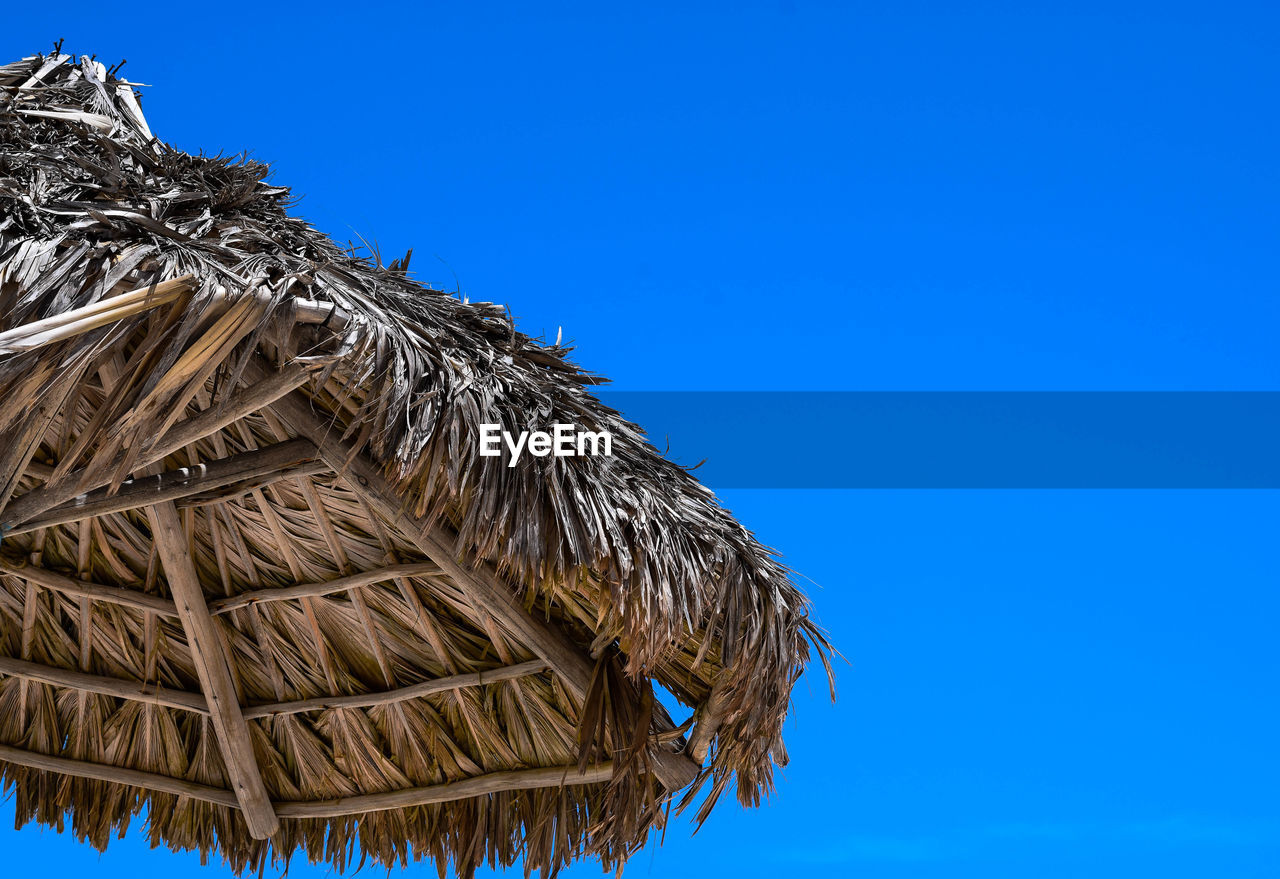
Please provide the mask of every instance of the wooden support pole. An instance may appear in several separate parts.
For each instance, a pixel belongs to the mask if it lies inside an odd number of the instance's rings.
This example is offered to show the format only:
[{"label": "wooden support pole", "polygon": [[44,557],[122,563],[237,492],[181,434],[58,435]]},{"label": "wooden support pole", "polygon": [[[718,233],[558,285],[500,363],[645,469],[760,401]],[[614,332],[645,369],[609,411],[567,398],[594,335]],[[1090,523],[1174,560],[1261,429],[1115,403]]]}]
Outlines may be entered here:
[{"label": "wooden support pole", "polygon": [[138,702],[175,708],[207,715],[209,710],[204,697],[199,694],[178,690],[173,690],[145,683],[102,676],[5,657],[0,657],[0,675],[8,676],[86,692],[92,692]]},{"label": "wooden support pole", "polygon": [[206,605],[196,569],[188,553],[187,539],[177,510],[171,501],[150,507],[154,543],[186,634],[194,663],[210,710],[212,723],[229,777],[251,834],[254,838],[267,839],[278,830],[279,822],[270,802],[253,749],[248,727],[241,710],[220,635]]},{"label": "wooden support pole", "polygon": [[113,494],[105,487],[79,496],[37,518],[12,528],[9,534],[16,535],[39,529],[179,499],[248,480],[259,480],[264,477],[284,478],[295,465],[312,461],[316,453],[314,446],[306,439],[297,439],[237,454],[222,459],[126,481]]},{"label": "wooden support pole", "polygon": [[[549,664],[578,698],[584,700],[593,674],[593,663],[583,652],[545,622],[530,614],[509,586],[486,565],[464,568],[455,558],[446,536],[406,509],[406,503],[383,476],[379,468],[340,437],[339,433],[315,414],[307,397],[296,393],[279,398],[269,408],[298,434],[314,442],[321,458],[343,477],[371,508],[398,529],[478,604],[506,626],[518,639]],[[691,782],[701,768],[683,755],[659,748],[655,758],[655,773],[667,790],[676,791]]]},{"label": "wooden support pole", "polygon": [[249,719],[337,708],[359,708],[396,703],[456,689],[479,686],[536,674],[547,670],[550,666],[543,659],[470,674],[461,674],[427,681],[387,691],[343,696],[330,696],[246,707],[242,713]]}]

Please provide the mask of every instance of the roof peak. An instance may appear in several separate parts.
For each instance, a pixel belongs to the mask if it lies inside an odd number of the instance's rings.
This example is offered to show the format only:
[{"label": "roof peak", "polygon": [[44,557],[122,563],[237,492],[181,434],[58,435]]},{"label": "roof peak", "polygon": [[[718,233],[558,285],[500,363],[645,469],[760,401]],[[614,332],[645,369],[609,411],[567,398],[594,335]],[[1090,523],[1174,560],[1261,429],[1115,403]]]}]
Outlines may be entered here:
[{"label": "roof peak", "polygon": [[135,88],[139,85],[115,76],[125,61],[109,68],[91,56],[61,53],[60,42],[51,55],[36,54],[0,68],[0,109],[21,116],[52,118],[81,123],[103,134],[150,143],[154,137],[145,118]]}]

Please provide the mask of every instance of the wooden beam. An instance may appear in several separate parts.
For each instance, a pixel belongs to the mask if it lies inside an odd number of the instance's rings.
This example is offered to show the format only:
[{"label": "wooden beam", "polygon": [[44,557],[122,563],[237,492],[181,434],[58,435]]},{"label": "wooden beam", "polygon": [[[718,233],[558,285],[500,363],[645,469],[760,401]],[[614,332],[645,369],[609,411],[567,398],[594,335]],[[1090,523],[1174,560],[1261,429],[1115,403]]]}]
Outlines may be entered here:
[{"label": "wooden beam", "polygon": [[[542,659],[480,672],[443,677],[387,691],[337,696],[324,696],[301,700],[265,704],[243,708],[242,714],[245,720],[338,708],[360,708],[397,703],[452,690],[485,685],[532,675],[548,670],[550,666]],[[163,706],[209,715],[209,707],[202,695],[134,681],[102,676],[0,656],[0,676],[8,676],[86,692],[91,692],[138,702]]]},{"label": "wooden beam", "polygon": [[[442,784],[328,800],[281,802],[274,805],[275,814],[282,818],[330,818],[453,801],[500,792],[605,783],[611,780],[614,771],[611,763],[594,764],[581,772],[576,765],[493,772]],[[109,765],[42,754],[0,744],[0,761],[46,771],[127,785],[147,790],[169,793],[233,808],[242,808],[232,791],[191,782],[180,778]]]},{"label": "wooden beam", "polygon": [[[304,384],[311,376],[316,366],[303,363],[293,363],[278,371],[260,370],[253,385],[237,391],[221,402],[174,426],[151,448],[141,452],[135,466],[135,472],[163,459],[186,446],[221,430],[230,424],[256,411]],[[20,525],[51,509],[74,499],[77,495],[107,485],[126,456],[122,451],[107,466],[96,468],[91,476],[86,467],[73,472],[54,483],[36,488],[14,500],[3,509],[0,525]]]},{"label": "wooden beam", "polygon": [[42,481],[46,481],[53,473],[55,469],[52,465],[45,464],[34,461],[28,461],[24,469],[25,475],[33,477]]},{"label": "wooden beam", "polygon": [[199,694],[178,690],[173,690],[137,681],[100,676],[62,668],[47,666],[8,657],[0,657],[0,675],[8,676],[86,692],[92,692],[138,702],[175,708],[207,715],[209,711],[204,698]]},{"label": "wooden beam", "polygon": [[[537,655],[548,663],[579,700],[585,699],[593,673],[593,662],[577,647],[539,618],[531,615],[508,585],[487,565],[465,568],[455,559],[448,537],[408,510],[406,502],[370,460],[349,443],[341,440],[339,432],[313,412],[311,402],[303,395],[295,393],[277,399],[269,408],[296,432],[314,443],[321,458],[348,481],[354,491],[363,497],[369,506],[399,530],[477,603],[500,621]],[[655,773],[667,790],[676,791],[689,783],[701,768],[685,756],[660,748],[655,756]]]},{"label": "wooden beam", "polygon": [[296,439],[201,464],[125,481],[114,493],[105,487],[83,494],[37,518],[16,526],[7,533],[17,535],[39,529],[151,505],[163,501],[171,501],[224,486],[269,475],[276,476],[296,464],[313,461],[316,453],[314,446],[306,439]]},{"label": "wooden beam", "polygon": [[479,686],[540,673],[549,669],[549,664],[541,659],[472,674],[461,674],[427,681],[387,691],[343,696],[329,696],[246,707],[242,713],[249,719],[337,708],[359,708],[396,703],[461,688]]},{"label": "wooden beam", "polygon": [[175,602],[162,597],[123,587],[108,586],[77,579],[42,568],[8,556],[0,556],[0,570],[26,581],[68,595],[82,597],[173,617],[179,616]]},{"label": "wooden beam", "polygon": [[196,569],[188,553],[187,539],[174,503],[166,502],[150,507],[154,543],[186,634],[194,663],[211,713],[211,720],[229,777],[252,836],[259,839],[269,838],[279,829],[279,821],[272,808],[255,756],[247,724],[240,708],[222,640],[206,605]]},{"label": "wooden beam", "polygon": [[275,806],[281,818],[329,818],[453,801],[500,792],[560,787],[570,785],[606,783],[612,779],[613,765],[607,762],[587,767],[585,771],[580,771],[577,766],[551,767],[493,772],[457,781],[422,787],[322,801],[282,802]]},{"label": "wooden beam", "polygon": [[329,465],[316,461],[311,461],[289,466],[278,471],[184,497],[177,500],[178,509],[199,508],[236,499],[279,481],[298,479],[329,472]]},{"label": "wooden beam", "polygon": [[184,779],[109,765],[42,754],[0,744],[0,761],[46,771],[126,785],[152,791],[174,794],[237,809],[239,805],[234,792],[188,781]]},{"label": "wooden beam", "polygon": [[397,565],[363,571],[333,580],[282,587],[253,590],[210,602],[209,607],[211,614],[218,615],[258,603],[289,600],[326,595],[404,577],[413,577],[439,573],[439,568],[433,563],[416,562]]}]

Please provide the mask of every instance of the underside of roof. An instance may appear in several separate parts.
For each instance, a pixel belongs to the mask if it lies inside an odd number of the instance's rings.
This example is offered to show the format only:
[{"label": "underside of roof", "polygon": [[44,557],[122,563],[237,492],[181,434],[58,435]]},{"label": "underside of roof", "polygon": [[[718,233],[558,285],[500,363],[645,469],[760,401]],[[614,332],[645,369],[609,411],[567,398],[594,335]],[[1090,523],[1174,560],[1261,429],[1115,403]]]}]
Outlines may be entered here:
[{"label": "underside of roof", "polygon": [[[665,821],[665,808],[709,789],[699,819],[731,784],[744,804],[755,805],[786,758],[780,731],[812,644],[826,662],[827,645],[785,569],[686,472],[658,455],[638,429],[590,395],[597,379],[568,362],[568,350],[518,333],[505,309],[428,289],[409,278],[407,260],[383,266],[353,255],[288,213],[290,197],[257,162],[186,155],[151,136],[134,87],[93,61],[55,53],[0,67],[0,610],[0,768],[20,819],[64,827],[100,848],[145,809],[152,843],[222,855],[236,870],[256,870],[296,853],[343,868],[354,851],[385,865],[427,856],[466,875],[483,863],[555,870],[585,855],[617,868]],[[613,435],[612,456],[507,460],[479,455],[480,424],[541,430],[558,421]],[[695,713],[678,729],[655,696],[655,680]]]}]

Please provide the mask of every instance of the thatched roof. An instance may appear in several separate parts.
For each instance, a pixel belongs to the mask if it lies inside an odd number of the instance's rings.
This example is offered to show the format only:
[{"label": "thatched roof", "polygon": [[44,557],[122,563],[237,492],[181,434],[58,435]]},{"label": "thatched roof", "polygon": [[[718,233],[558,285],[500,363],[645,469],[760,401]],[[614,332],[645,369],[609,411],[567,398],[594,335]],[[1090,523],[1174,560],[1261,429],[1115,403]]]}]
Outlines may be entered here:
[{"label": "thatched roof", "polygon": [[[289,214],[290,196],[257,162],[184,154],[151,136],[133,87],[90,60],[55,53],[0,67],[0,617],[0,768],[20,819],[64,827],[100,848],[145,807],[152,842],[222,854],[235,869],[258,869],[296,851],[343,868],[353,848],[387,865],[426,854],[465,873],[483,863],[555,869],[585,854],[617,867],[664,821],[665,805],[711,787],[701,818],[728,785],[755,805],[786,757],[780,731],[811,644],[826,648],[786,570],[687,472],[662,458],[635,427],[591,396],[594,378],[567,360],[568,350],[520,334],[503,307],[462,301],[411,280],[405,263],[372,265]],[[613,434],[613,456],[506,459],[478,455],[479,424],[541,430],[558,421]],[[654,696],[654,680],[697,712],[678,730]]]}]

